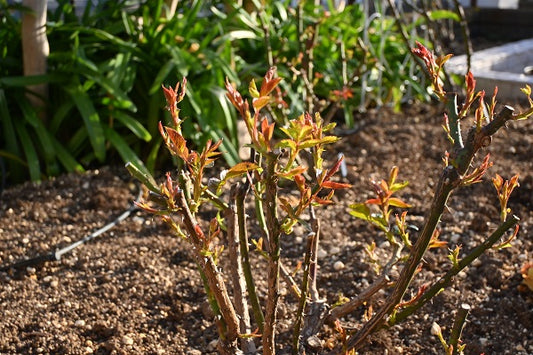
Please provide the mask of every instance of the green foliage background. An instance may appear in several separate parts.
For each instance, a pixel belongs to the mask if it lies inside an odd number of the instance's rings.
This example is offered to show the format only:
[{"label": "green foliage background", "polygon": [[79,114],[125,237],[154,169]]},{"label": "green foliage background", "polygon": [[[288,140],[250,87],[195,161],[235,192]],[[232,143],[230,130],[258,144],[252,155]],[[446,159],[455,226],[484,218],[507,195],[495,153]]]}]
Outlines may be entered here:
[{"label": "green foliage background", "polygon": [[[228,2],[208,1],[180,1],[175,16],[167,18],[164,0],[147,1],[137,6],[126,0],[101,2],[95,8],[89,4],[80,17],[68,0],[61,0],[56,10],[48,13],[47,34],[50,45],[47,75],[28,77],[22,76],[21,15],[27,9],[0,0],[0,155],[7,167],[6,177],[9,183],[40,179],[67,171],[80,171],[103,164],[131,161],[151,172],[170,160],[164,152],[157,128],[158,121],[169,122],[160,85],[174,85],[184,77],[188,79],[187,97],[182,104],[180,116],[188,118],[183,127],[185,136],[200,145],[209,139],[223,139],[222,151],[230,166],[238,161],[238,138],[235,112],[225,97],[224,84],[226,77],[241,88],[253,78],[261,78],[271,65],[276,65],[282,78],[282,95],[288,106],[272,113],[275,120],[286,122],[287,114],[300,115],[306,108],[302,100],[306,85],[294,71],[305,65],[306,40],[313,38],[313,72],[319,74],[312,78],[316,96],[325,111],[332,109],[338,99],[331,94],[348,83],[353,96],[337,103],[346,126],[354,125],[353,110],[388,102],[398,107],[407,86],[411,86],[424,98],[425,90],[416,79],[409,76],[409,67],[414,64],[400,41],[391,18],[368,19],[360,5],[352,5],[340,12],[306,4],[291,9],[289,1],[277,1],[264,6],[252,0],[247,4],[260,10],[247,11]],[[29,85],[48,83],[49,97],[46,103],[46,118],[42,119],[26,98]],[[362,33],[366,33],[366,44],[361,41]]]}]

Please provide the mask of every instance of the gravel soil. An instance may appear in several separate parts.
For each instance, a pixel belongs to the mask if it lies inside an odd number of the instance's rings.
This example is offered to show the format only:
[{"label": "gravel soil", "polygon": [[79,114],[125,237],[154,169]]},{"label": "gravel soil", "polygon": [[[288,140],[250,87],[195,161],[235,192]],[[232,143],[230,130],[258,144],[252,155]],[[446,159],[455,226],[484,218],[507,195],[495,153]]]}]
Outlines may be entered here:
[{"label": "gravel soil", "polygon": [[[157,220],[145,213],[137,212],[114,228],[62,257],[60,261],[0,271],[0,354],[208,354],[214,351],[217,334],[199,275],[188,246]],[[466,354],[533,354],[533,292],[522,286],[521,266],[533,259],[533,120],[512,123],[497,135],[487,150],[494,164],[483,182],[455,191],[440,224],[441,239],[448,242],[448,249],[461,244],[463,254],[481,243],[497,226],[499,219],[499,203],[490,179],[496,172],[507,179],[517,172],[520,176],[521,188],[513,193],[509,208],[521,218],[519,235],[510,248],[488,252],[458,276],[450,287],[400,325],[373,335],[360,354],[443,354],[439,340],[429,330],[436,321],[448,337],[456,311],[461,304],[468,304],[471,309],[462,337]],[[331,305],[343,298],[352,298],[364,290],[377,276],[364,251],[365,246],[374,241],[384,262],[392,250],[381,233],[346,213],[350,204],[364,201],[371,196],[369,180],[385,178],[393,165],[400,166],[399,179],[411,182],[400,196],[413,206],[408,213],[412,241],[418,237],[414,227],[421,228],[443,165],[442,160],[447,146],[440,107],[408,107],[399,115],[382,110],[365,114],[365,126],[354,133],[347,134],[326,153],[326,164],[332,164],[338,153],[345,154],[348,171],[345,181],[353,184],[353,188],[337,193],[334,205],[317,210],[322,226],[318,286],[320,295]],[[135,200],[136,188],[124,168],[103,168],[80,175],[66,175],[37,184],[28,183],[5,190],[0,199],[0,268],[65,246],[88,235],[120,215]],[[413,296],[421,285],[434,282],[450,268],[446,247],[429,251],[406,297]],[[290,353],[288,347],[297,301],[282,281],[282,304],[279,311],[279,354]],[[282,262],[292,271],[303,258],[306,237],[297,228],[295,235],[283,236]],[[386,288],[353,314],[341,320],[345,329],[357,329],[363,324],[365,315],[377,310],[390,290]],[[257,270],[260,296],[264,296],[264,263],[254,252],[253,263]],[[323,339],[334,337],[332,329],[324,328]],[[211,210],[202,215],[207,222],[214,215]],[[301,279],[301,269],[294,278]]]}]

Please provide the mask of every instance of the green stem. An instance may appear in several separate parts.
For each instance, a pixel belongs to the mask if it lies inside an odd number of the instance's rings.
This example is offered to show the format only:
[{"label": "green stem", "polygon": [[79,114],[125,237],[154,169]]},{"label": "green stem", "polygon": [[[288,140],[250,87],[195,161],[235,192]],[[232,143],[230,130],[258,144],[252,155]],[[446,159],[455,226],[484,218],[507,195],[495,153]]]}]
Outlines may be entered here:
[{"label": "green stem", "polygon": [[278,162],[278,156],[270,152],[266,157],[266,170],[265,185],[266,189],[265,193],[264,206],[269,237],[268,244],[268,251],[269,257],[267,270],[268,286],[265,317],[265,323],[262,342],[264,355],[270,355],[275,354],[275,329],[277,321],[276,315],[279,299],[280,251],[281,249],[280,242],[281,228],[277,213],[277,208],[278,178],[276,173]]},{"label": "green stem", "polygon": [[[247,191],[247,186],[237,183],[231,187],[230,194],[230,202],[229,207],[226,211],[228,248],[231,268],[231,276],[233,284],[233,297],[236,311],[239,317],[240,334],[248,334],[252,333],[249,309],[246,295],[247,287],[244,270],[244,263],[242,239],[241,236],[242,230],[246,231],[245,222],[238,217],[237,200],[239,195],[242,202]],[[248,337],[240,337],[241,347],[245,354],[252,354],[256,352],[255,345],[252,338]]]},{"label": "green stem", "polygon": [[[357,348],[361,346],[364,340],[385,322],[385,317],[393,311],[398,303],[400,303],[408,287],[419,264],[429,245],[432,236],[441,217],[449,197],[459,178],[455,170],[451,167],[447,167],[441,177],[438,184],[428,219],[422,232],[414,246],[406,265],[403,269],[393,291],[386,300],[385,304],[376,315],[359,330],[354,336],[350,337],[347,343],[347,349]],[[332,353],[339,353],[337,350]]]},{"label": "green stem", "polygon": [[228,293],[226,286],[226,282],[223,277],[221,272],[217,267],[212,256],[204,254],[203,234],[196,220],[190,210],[183,191],[180,189],[176,195],[176,203],[183,217],[183,223],[193,246],[195,259],[205,275],[209,288],[213,294],[219,307],[223,319],[226,324],[227,331],[226,334],[221,334],[221,338],[225,338],[225,344],[228,348],[234,345],[238,337],[239,331],[239,324],[235,310]]},{"label": "green stem", "polygon": [[244,202],[247,190],[247,185],[241,185],[237,190],[235,197],[237,219],[238,219],[239,240],[243,271],[250,300],[255,320],[260,331],[263,332],[264,326],[264,316],[260,304],[251,270],[251,266],[249,258],[249,240],[246,227],[246,217],[244,205]]},{"label": "green stem", "polygon": [[309,271],[311,262],[313,245],[314,245],[314,239],[316,238],[316,234],[312,231],[308,236],[307,249],[304,260],[304,272],[302,280],[301,289],[301,294],[295,322],[294,324],[293,339],[293,346],[292,353],[295,355],[299,353],[300,337],[303,315],[307,301],[309,285]]},{"label": "green stem", "polygon": [[458,265],[451,269],[429,289],[424,294],[415,304],[406,307],[397,313],[392,321],[389,325],[397,324],[401,322],[420,308],[445,288],[450,285],[456,275],[469,265],[483,253],[494,245],[503,235],[506,231],[514,227],[520,219],[514,215],[510,217],[495,230],[484,242],[474,249],[467,255],[459,261]]},{"label": "green stem", "polygon": [[451,348],[452,346],[452,355],[457,355],[463,352],[458,352],[459,341],[466,321],[466,317],[467,317],[471,307],[467,304],[462,304],[458,310],[452,328],[450,336],[448,343]]}]

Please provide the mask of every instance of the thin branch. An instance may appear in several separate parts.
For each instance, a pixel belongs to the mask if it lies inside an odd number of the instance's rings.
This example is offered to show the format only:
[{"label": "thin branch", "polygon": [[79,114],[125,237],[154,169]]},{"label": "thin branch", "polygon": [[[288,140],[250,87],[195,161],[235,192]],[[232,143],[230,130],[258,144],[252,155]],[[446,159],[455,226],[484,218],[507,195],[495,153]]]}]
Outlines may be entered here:
[{"label": "thin branch", "polygon": [[471,307],[467,304],[462,304],[458,310],[453,324],[450,336],[448,343],[453,349],[452,355],[457,355],[463,352],[458,352],[458,349],[460,340],[465,323]]},{"label": "thin branch", "polygon": [[267,270],[268,286],[265,316],[265,326],[263,332],[263,355],[271,355],[275,354],[275,330],[277,321],[276,316],[279,300],[280,253],[281,249],[280,241],[281,229],[280,223],[277,216],[277,204],[278,180],[276,172],[279,157],[272,153],[266,155],[266,170],[265,185],[266,187],[264,203],[264,207],[269,238],[268,243],[269,248],[268,252],[269,256]]},{"label": "thin branch", "polygon": [[247,185],[240,185],[235,196],[236,209],[238,221],[240,250],[242,258],[242,265],[248,292],[255,320],[260,331],[263,332],[264,322],[264,317],[256,290],[255,284],[251,268],[251,264],[249,258],[249,240],[246,225],[246,215],[244,206],[244,202],[247,191]]},{"label": "thin branch", "polygon": [[413,313],[424,305],[445,288],[450,285],[455,276],[487,250],[491,248],[502,236],[506,231],[518,224],[519,218],[514,215],[510,217],[493,232],[484,242],[474,249],[462,259],[461,259],[457,265],[451,269],[441,278],[423,294],[421,298],[414,304],[404,308],[396,314],[389,324],[392,325],[400,323]]},{"label": "thin branch", "polygon": [[308,234],[306,251],[303,265],[304,271],[302,279],[301,291],[302,291],[299,299],[299,303],[295,321],[294,320],[293,341],[293,346],[292,353],[295,355],[299,353],[300,342],[301,328],[302,324],[303,316],[307,302],[308,295],[309,291],[309,271],[311,262],[312,254],[312,250],[313,240],[317,235],[313,232]]},{"label": "thin branch", "polygon": [[[245,225],[241,225],[241,221],[237,205],[237,199],[243,200],[246,193],[247,188],[242,189],[242,184],[236,183],[231,187],[230,196],[230,205],[226,212],[227,224],[227,232],[229,256],[231,267],[231,276],[233,285],[235,308],[240,320],[240,334],[249,334],[252,332],[247,300],[246,296],[247,284],[244,271],[244,265],[247,260],[242,252],[242,242],[241,233],[246,230]],[[241,337],[240,340],[242,350],[246,354],[252,354],[256,352],[256,348],[252,338],[245,337]]]},{"label": "thin branch", "polygon": [[[402,270],[394,289],[385,302],[384,306],[353,336],[348,340],[347,347],[349,349],[360,347],[366,338],[383,324],[386,316],[391,314],[402,299],[428,247],[436,227],[440,220],[452,191],[460,184],[462,175],[468,170],[475,155],[481,148],[487,146],[486,141],[508,121],[513,119],[512,109],[506,106],[492,121],[479,130],[475,127],[470,129],[464,147],[451,153],[455,165],[450,165],[445,168],[437,185],[426,223],[414,246],[407,263]],[[340,349],[336,349],[333,353],[339,353]]]},{"label": "thin branch", "polygon": [[194,248],[194,256],[197,262],[204,272],[209,286],[220,308],[221,314],[226,326],[227,334],[221,334],[224,345],[228,348],[234,348],[239,334],[239,324],[235,310],[227,291],[224,280],[214,261],[212,256],[202,254],[203,246],[201,230],[198,224],[192,214],[187,203],[183,190],[179,189],[176,194],[176,203],[183,217],[183,222]]}]

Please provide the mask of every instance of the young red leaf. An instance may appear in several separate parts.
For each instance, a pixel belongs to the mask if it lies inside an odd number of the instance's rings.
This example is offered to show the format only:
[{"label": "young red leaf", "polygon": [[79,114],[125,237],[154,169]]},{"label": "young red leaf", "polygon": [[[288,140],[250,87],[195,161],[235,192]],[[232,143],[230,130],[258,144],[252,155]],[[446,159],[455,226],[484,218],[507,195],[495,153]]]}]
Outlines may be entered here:
[{"label": "young red leaf", "polygon": [[331,181],[326,181],[321,184],[322,189],[323,188],[336,189],[340,189],[351,188],[352,185],[351,184],[335,182]]},{"label": "young red leaf", "polygon": [[252,100],[252,104],[255,111],[258,112],[270,102],[270,97],[268,96],[262,96],[258,98],[255,98]]}]

